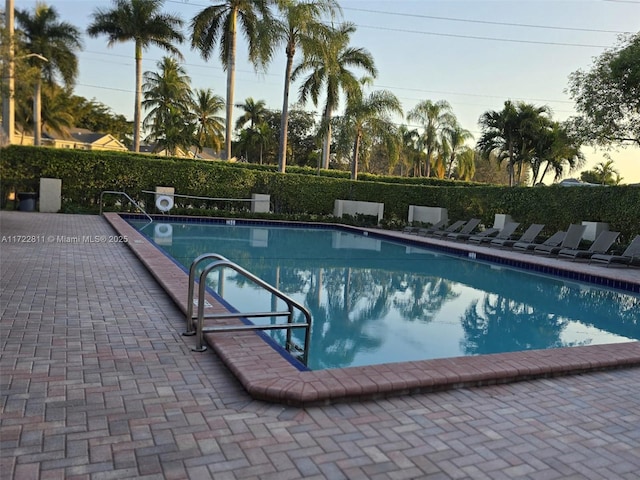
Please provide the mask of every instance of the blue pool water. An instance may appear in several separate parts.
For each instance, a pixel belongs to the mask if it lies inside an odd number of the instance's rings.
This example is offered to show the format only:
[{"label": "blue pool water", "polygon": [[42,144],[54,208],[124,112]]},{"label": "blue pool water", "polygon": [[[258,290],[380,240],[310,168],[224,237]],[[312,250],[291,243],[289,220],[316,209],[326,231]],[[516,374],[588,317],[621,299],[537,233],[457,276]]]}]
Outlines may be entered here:
[{"label": "blue pool water", "polygon": [[[273,285],[307,307],[314,318],[308,368],[321,369],[548,348],[615,343],[640,339],[640,297],[632,293],[610,290],[459,257],[347,231],[322,228],[302,228],[213,224],[172,223],[156,225],[144,230],[158,246],[187,269],[197,256],[211,252],[219,253]],[[271,311],[275,305],[272,296],[240,277],[233,270],[225,270],[223,275],[211,274],[207,283],[238,311]],[[269,334],[278,342],[283,342],[284,331],[276,330]],[[302,332],[300,328],[295,335],[302,345]]]}]

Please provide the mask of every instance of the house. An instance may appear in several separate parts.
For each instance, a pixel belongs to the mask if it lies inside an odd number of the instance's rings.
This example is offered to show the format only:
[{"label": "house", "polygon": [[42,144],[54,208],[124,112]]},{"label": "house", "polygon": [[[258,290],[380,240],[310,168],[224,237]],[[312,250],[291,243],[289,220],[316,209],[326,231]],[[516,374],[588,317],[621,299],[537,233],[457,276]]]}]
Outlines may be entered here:
[{"label": "house", "polygon": [[[176,150],[175,154],[171,154],[167,149],[163,147],[158,145],[156,142],[152,144],[140,145],[139,149],[139,153],[143,153],[150,154],[158,156],[175,157],[182,158],[194,158],[194,154],[190,151],[185,152],[184,150],[179,147]],[[130,150],[133,151],[133,149]]]},{"label": "house", "polygon": [[[97,133],[86,129],[78,128],[71,128],[68,134],[64,135],[57,133],[46,131],[42,132],[42,145],[57,148],[77,149],[86,150],[98,150],[127,151],[127,147],[112,135],[107,133]],[[32,135],[28,135],[23,132],[17,132],[14,136],[13,143],[23,145],[34,145],[34,140]]]}]

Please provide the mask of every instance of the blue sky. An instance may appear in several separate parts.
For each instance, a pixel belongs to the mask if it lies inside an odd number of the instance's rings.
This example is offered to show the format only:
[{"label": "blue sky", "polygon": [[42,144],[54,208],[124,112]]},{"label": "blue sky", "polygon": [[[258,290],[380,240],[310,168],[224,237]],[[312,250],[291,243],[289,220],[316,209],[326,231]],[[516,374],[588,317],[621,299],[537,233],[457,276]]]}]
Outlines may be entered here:
[{"label": "blue sky", "polygon": [[[368,49],[374,57],[379,74],[371,89],[389,89],[400,99],[406,113],[423,99],[448,100],[461,124],[479,137],[478,117],[487,110],[500,110],[507,99],[549,106],[558,121],[573,115],[573,103],[565,91],[570,73],[578,69],[588,69],[594,60],[605,48],[615,45],[619,33],[639,31],[640,0],[513,0],[509,1],[403,0],[341,0],[344,18],[358,26],[351,45]],[[106,37],[88,38],[85,34],[83,51],[79,54],[80,72],[75,91],[79,95],[102,102],[129,119],[133,117],[134,81],[133,43],[126,43],[107,48]],[[284,47],[265,73],[256,73],[246,60],[242,43],[239,43],[235,103],[240,103],[247,97],[266,100],[268,108],[281,109],[284,67]],[[207,63],[185,43],[181,48],[185,59],[184,66],[195,88],[210,88],[224,97],[226,75],[215,56]],[[50,0],[62,18],[84,31],[95,8],[111,8],[111,0]],[[640,149],[628,148],[610,153],[625,183],[640,183]],[[164,10],[179,15],[187,22],[203,8],[216,2],[205,0],[165,0]],[[144,53],[143,70],[156,70],[156,64],[164,54],[161,50],[151,49]],[[604,160],[601,151],[585,148],[587,163],[582,170]],[[15,0],[16,9],[33,9],[36,0]],[[316,110],[310,103],[306,110]],[[578,176],[577,172],[566,176]]]}]

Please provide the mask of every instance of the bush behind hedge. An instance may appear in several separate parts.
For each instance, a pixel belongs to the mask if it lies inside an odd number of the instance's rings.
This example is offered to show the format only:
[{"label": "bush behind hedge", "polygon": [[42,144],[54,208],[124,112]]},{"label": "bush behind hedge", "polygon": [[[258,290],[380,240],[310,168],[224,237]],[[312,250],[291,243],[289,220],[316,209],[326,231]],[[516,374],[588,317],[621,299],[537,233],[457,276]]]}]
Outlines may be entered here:
[{"label": "bush behind hedge", "polygon": [[[609,222],[611,229],[622,232],[625,242],[640,232],[640,188],[627,186],[594,188],[580,187],[518,187],[514,188],[444,181],[444,186],[423,185],[425,179],[400,181],[399,177],[375,177],[376,181],[367,181],[364,174],[358,182],[341,176],[317,175],[316,169],[292,168],[282,175],[264,165],[257,168],[240,164],[169,158],[127,153],[27,147],[14,145],[0,150],[0,178],[3,194],[10,190],[33,189],[40,177],[62,178],[63,207],[68,211],[83,209],[97,211],[100,192],[107,190],[124,191],[137,201],[150,200],[143,190],[155,190],[155,186],[173,186],[178,194],[220,198],[248,199],[254,193],[270,194],[274,213],[286,215],[331,216],[335,199],[381,202],[385,204],[385,224],[399,226],[406,224],[409,205],[435,206],[447,208],[451,219],[481,218],[485,225],[491,225],[496,213],[507,213],[522,224],[545,223],[547,235],[584,220]],[[192,202],[196,208],[224,208],[224,202]],[[115,205],[116,197],[105,197],[105,203],[110,206]],[[186,207],[189,202],[176,198],[176,207]]]}]

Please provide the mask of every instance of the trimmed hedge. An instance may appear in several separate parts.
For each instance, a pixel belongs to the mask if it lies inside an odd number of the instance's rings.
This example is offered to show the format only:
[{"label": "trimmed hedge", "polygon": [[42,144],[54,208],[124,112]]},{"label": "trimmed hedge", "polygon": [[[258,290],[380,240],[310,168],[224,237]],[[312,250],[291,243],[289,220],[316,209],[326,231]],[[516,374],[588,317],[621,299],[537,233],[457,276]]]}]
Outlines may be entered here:
[{"label": "trimmed hedge", "polygon": [[[160,157],[116,152],[88,151],[14,146],[0,150],[0,181],[4,198],[9,190],[21,191],[36,188],[39,177],[62,178],[63,210],[68,211],[84,210],[97,212],[100,193],[106,190],[124,191],[136,200],[150,200],[143,190],[155,190],[156,186],[173,186],[179,194],[219,198],[249,198],[252,193],[270,193],[274,212],[283,215],[323,217],[332,215],[335,198],[385,203],[385,225],[390,228],[398,228],[406,224],[409,205],[437,206],[447,208],[451,219],[481,218],[485,224],[492,224],[495,213],[507,213],[522,224],[545,223],[548,235],[583,220],[608,222],[611,229],[622,232],[622,240],[627,241],[640,232],[640,188],[627,186],[594,188],[560,187],[506,187],[456,183],[445,180],[447,186],[412,184],[415,179],[400,183],[398,178],[376,177],[376,181],[366,181],[364,174],[358,182],[335,176],[318,175],[315,169],[292,168],[285,174],[278,174],[273,168]],[[237,208],[228,202],[182,202],[176,198],[176,208],[186,208],[189,203],[195,208],[220,209]],[[105,198],[105,204],[114,207],[116,198]]]}]

